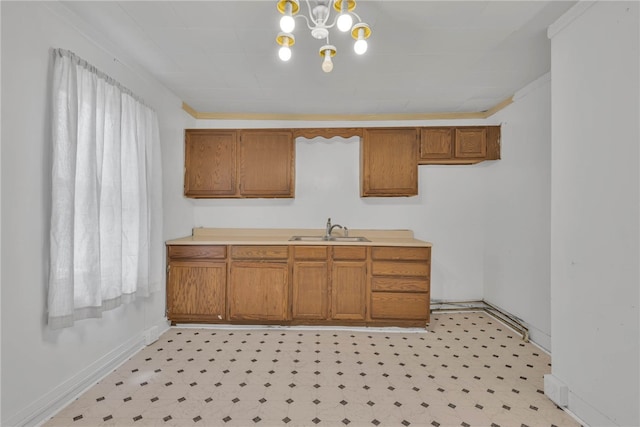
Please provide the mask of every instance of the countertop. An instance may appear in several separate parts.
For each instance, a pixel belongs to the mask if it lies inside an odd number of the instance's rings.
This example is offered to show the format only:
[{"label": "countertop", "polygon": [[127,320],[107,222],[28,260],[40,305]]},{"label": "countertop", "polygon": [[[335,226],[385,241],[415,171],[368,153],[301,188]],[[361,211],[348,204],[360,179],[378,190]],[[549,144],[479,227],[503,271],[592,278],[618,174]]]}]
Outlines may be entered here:
[{"label": "countertop", "polygon": [[[283,228],[273,229],[229,228],[194,228],[191,236],[166,241],[166,245],[293,245],[337,245],[360,246],[394,246],[417,247],[431,247],[432,243],[415,239],[411,230],[375,230],[359,229],[349,230],[349,237],[366,237],[369,242],[339,241],[294,241],[288,240],[293,236],[324,236],[325,229],[292,229]],[[343,236],[342,230],[334,230],[333,236]]]}]

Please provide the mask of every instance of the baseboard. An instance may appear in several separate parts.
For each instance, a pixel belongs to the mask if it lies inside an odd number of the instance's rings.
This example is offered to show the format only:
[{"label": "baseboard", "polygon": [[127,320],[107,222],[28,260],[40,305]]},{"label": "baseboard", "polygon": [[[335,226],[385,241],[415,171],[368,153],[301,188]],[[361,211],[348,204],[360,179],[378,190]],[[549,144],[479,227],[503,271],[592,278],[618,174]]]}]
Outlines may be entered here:
[{"label": "baseboard", "polygon": [[530,324],[526,322],[527,328],[528,326],[530,336],[529,337],[531,342],[544,351],[549,354],[551,354],[551,336],[548,334],[534,327]]},{"label": "baseboard", "polygon": [[620,424],[612,420],[603,414],[591,405],[579,397],[569,389],[568,396],[568,407],[564,409],[572,416],[581,422],[582,426],[615,426]]},{"label": "baseboard", "polygon": [[345,326],[321,325],[245,325],[223,324],[196,324],[186,323],[182,324],[178,323],[173,328],[188,329],[208,329],[231,330],[282,330],[305,331],[338,331],[384,333],[425,333],[429,332],[425,328],[407,327],[392,327]]},{"label": "baseboard", "polygon": [[7,426],[37,426],[41,425],[94,385],[145,347],[145,340],[155,335],[155,340],[170,327],[165,319],[156,325],[134,336],[124,343],[56,387],[18,412],[5,422]]}]

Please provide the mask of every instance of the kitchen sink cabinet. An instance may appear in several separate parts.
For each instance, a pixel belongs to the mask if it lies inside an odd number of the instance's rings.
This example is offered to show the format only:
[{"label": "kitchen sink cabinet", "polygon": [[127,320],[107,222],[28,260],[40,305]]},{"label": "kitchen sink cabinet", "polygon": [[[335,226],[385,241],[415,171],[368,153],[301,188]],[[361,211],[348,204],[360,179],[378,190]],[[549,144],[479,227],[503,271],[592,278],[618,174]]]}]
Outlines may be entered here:
[{"label": "kitchen sink cabinet", "polygon": [[366,261],[367,255],[366,247],[362,246],[332,246],[332,253],[331,280],[331,318],[342,320],[365,320],[366,316],[366,297],[367,265]]},{"label": "kitchen sink cabinet", "polygon": [[366,315],[366,299],[365,295],[366,285],[366,262],[362,261],[334,261],[332,264],[332,297],[331,318],[345,320],[364,320]]},{"label": "kitchen sink cabinet", "polygon": [[292,319],[297,320],[328,320],[328,284],[329,280],[328,265],[328,246],[299,246],[293,248],[294,253],[292,291]]},{"label": "kitchen sink cabinet", "polygon": [[168,257],[167,278],[167,318],[173,322],[204,322],[226,320],[226,287],[227,277],[226,250],[225,246],[204,246],[169,246],[167,253]]},{"label": "kitchen sink cabinet", "polygon": [[243,321],[282,321],[288,319],[288,265],[284,262],[263,262],[231,261],[230,266],[229,289],[229,319]]},{"label": "kitchen sink cabinet", "polygon": [[186,197],[197,198],[293,198],[295,191],[295,146],[292,132],[288,130],[238,130],[186,129],[185,134],[185,160],[184,193]]},{"label": "kitchen sink cabinet", "polygon": [[419,164],[471,164],[486,160],[496,160],[500,158],[500,126],[476,126],[474,127],[436,127],[420,128],[420,139]]},{"label": "kitchen sink cabinet", "polygon": [[418,194],[418,128],[375,128],[373,129],[364,129],[361,145],[361,197],[384,197],[413,196]]}]

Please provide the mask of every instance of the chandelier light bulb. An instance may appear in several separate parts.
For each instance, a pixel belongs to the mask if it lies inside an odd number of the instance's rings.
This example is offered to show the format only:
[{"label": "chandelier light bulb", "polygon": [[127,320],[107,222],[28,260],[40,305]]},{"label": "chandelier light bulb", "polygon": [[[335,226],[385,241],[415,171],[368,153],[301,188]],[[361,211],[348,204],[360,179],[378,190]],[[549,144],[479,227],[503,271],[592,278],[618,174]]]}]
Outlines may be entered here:
[{"label": "chandelier light bulb", "polygon": [[283,61],[287,61],[291,58],[292,54],[292,52],[289,46],[282,46],[279,50],[278,55],[279,53],[279,58]]},{"label": "chandelier light bulb", "polygon": [[356,54],[360,55],[364,54],[367,50],[368,44],[366,40],[371,34],[371,30],[369,26],[365,23],[359,23],[354,25],[351,31],[352,37],[356,40],[354,46],[354,50]]},{"label": "chandelier light bulb", "polygon": [[353,20],[352,16],[348,13],[341,13],[337,19],[337,27],[340,31],[345,32],[349,31],[351,28],[353,24]]},{"label": "chandelier light bulb", "polygon": [[283,32],[290,33],[295,29],[295,20],[291,14],[287,14],[289,15],[283,15],[280,20],[280,27]]},{"label": "chandelier light bulb", "polygon": [[331,59],[331,51],[326,49],[324,59],[322,63],[322,70],[326,73],[330,73],[333,69],[333,63]]},{"label": "chandelier light bulb", "polygon": [[293,35],[289,33],[279,33],[276,40],[280,48],[278,52],[279,58],[283,61],[288,61],[292,55],[291,48],[295,43],[295,39]]},{"label": "chandelier light bulb", "polygon": [[364,54],[367,50],[368,46],[367,41],[363,39],[360,39],[355,42],[354,46],[354,50],[356,54],[360,55]]},{"label": "chandelier light bulb", "polygon": [[364,36],[365,32],[363,28],[359,28],[358,31],[358,37],[354,45],[354,50],[356,54],[360,55],[364,54],[367,50],[368,46],[367,42]]}]

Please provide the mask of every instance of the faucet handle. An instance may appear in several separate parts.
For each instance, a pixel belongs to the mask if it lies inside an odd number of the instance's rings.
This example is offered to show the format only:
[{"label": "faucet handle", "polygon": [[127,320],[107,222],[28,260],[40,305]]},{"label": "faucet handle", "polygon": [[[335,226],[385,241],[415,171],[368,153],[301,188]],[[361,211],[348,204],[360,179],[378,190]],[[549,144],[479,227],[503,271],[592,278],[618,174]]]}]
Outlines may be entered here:
[{"label": "faucet handle", "polygon": [[344,237],[348,237],[348,235],[349,231],[347,227],[345,227],[347,226],[343,227]]}]

